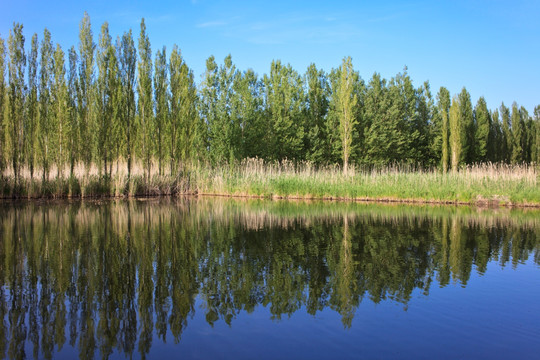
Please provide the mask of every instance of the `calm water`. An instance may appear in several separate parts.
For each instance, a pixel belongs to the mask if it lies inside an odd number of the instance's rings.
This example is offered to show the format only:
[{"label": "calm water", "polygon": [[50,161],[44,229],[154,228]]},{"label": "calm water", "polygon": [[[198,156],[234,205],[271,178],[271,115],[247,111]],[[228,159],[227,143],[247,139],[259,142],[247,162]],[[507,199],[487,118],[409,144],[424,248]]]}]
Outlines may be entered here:
[{"label": "calm water", "polygon": [[492,210],[447,207],[367,205],[348,203],[305,203],[266,201],[237,201],[205,198],[168,201],[73,202],[0,204],[0,358],[225,358],[536,358],[540,353],[540,211]]}]

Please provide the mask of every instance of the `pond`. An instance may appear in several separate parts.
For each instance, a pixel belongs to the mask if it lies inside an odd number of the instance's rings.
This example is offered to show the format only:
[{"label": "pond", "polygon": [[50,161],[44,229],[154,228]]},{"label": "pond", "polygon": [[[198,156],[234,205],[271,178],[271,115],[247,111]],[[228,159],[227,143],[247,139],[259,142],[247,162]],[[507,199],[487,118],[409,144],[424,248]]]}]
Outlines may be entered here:
[{"label": "pond", "polygon": [[1,202],[0,206],[0,358],[186,358],[191,359],[250,358],[371,358],[532,358],[540,354],[540,210],[367,204],[339,202],[302,202],[208,198],[181,199],[115,201]]}]

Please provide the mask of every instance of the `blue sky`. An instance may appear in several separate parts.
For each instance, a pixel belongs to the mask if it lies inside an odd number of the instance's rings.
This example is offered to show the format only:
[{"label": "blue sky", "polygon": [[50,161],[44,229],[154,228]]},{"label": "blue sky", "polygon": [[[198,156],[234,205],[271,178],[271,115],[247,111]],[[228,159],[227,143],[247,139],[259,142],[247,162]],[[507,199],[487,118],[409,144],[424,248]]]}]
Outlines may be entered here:
[{"label": "blue sky", "polygon": [[14,21],[22,23],[28,44],[34,31],[41,37],[45,26],[51,31],[53,40],[65,49],[78,44],[79,23],[85,10],[89,13],[96,43],[102,22],[108,21],[111,34],[115,37],[131,28],[138,39],[140,18],[145,17],[153,52],[165,45],[169,52],[175,42],[181,49],[184,57],[199,81],[208,56],[214,55],[220,63],[229,52],[238,69],[253,68],[260,76],[268,71],[272,59],[279,59],[303,74],[311,62],[328,71],[340,65],[343,56],[352,56],[355,68],[367,82],[375,71],[389,79],[406,66],[416,86],[429,79],[433,95],[444,85],[454,94],[466,86],[475,102],[484,95],[490,108],[498,107],[503,100],[508,106],[515,100],[531,112],[540,101],[540,1],[524,0],[505,1],[493,0],[415,1],[239,1],[182,0],[174,1],[50,1],[2,0],[0,15],[0,36],[6,39]]}]

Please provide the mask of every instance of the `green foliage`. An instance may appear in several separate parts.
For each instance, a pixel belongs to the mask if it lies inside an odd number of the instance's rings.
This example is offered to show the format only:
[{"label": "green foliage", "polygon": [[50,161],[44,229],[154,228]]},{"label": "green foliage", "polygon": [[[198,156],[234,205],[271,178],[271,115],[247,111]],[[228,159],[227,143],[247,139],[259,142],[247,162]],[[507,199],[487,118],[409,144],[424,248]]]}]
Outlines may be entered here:
[{"label": "green foliage", "polygon": [[441,121],[441,162],[442,168],[444,173],[446,173],[449,164],[450,156],[449,133],[450,135],[449,117],[449,113],[451,104],[449,91],[445,88],[441,87],[439,91],[437,96],[438,104],[438,113],[440,117]]},{"label": "green foliage", "polygon": [[152,63],[150,42],[146,32],[146,26],[143,18],[140,25],[139,50],[138,73],[137,83],[138,97],[138,108],[139,122],[138,126],[139,142],[140,147],[139,154],[145,163],[146,177],[149,178],[150,176],[152,153],[152,138],[153,112],[152,89]]},{"label": "green foliage", "polygon": [[502,129],[501,148],[502,150],[501,159],[505,162],[509,163],[511,159],[511,155],[513,154],[513,139],[514,137],[512,132],[510,116],[510,110],[502,103],[500,107],[500,114],[502,118]]},{"label": "green foliage", "polygon": [[169,143],[167,137],[169,135],[166,130],[166,127],[169,122],[169,93],[168,72],[166,52],[166,48],[164,47],[156,53],[154,83],[154,100],[155,114],[153,126],[153,132],[154,142],[153,147],[155,150],[155,154],[158,160],[159,175],[163,175],[163,162],[164,158],[167,153],[166,146]]},{"label": "green foliage", "polygon": [[[7,150],[5,142],[4,121],[4,116],[6,107],[5,105],[6,93],[5,76],[5,72],[6,52],[4,39],[0,38],[0,173],[5,169],[5,155]],[[0,174],[0,178],[3,176]]]},{"label": "green foliage", "polygon": [[328,139],[328,133],[334,129],[329,129],[325,120],[329,110],[329,85],[327,77],[324,71],[316,68],[315,64],[311,64],[308,68],[305,76],[306,78],[305,82],[307,87],[306,106],[306,134],[305,139],[306,159],[315,163],[320,164],[328,161],[330,154]]},{"label": "green foliage", "polygon": [[112,164],[115,145],[119,136],[119,127],[114,125],[118,124],[117,115],[119,112],[118,88],[119,84],[119,72],[116,54],[116,50],[112,44],[107,22],[102,25],[97,54],[97,58],[98,76],[95,85],[95,119],[93,123],[94,144],[95,148],[94,153],[97,158],[99,164],[103,165],[103,174],[109,173],[108,165]]},{"label": "green foliage", "polygon": [[28,55],[28,89],[25,122],[25,127],[26,131],[25,136],[25,159],[30,171],[30,177],[33,177],[34,173],[36,159],[37,145],[36,139],[37,135],[38,120],[39,112],[37,75],[38,65],[38,48],[39,46],[37,34],[33,34],[31,41],[31,47],[30,52]]},{"label": "green foliage", "polygon": [[136,137],[136,131],[135,114],[136,110],[135,99],[135,89],[137,56],[131,30],[123,35],[119,47],[118,52],[120,79],[119,89],[121,93],[119,117],[121,134],[120,139],[125,142],[125,150],[124,154],[127,159],[128,177],[131,175],[132,161],[134,145]]},{"label": "green foliage", "polygon": [[80,140],[79,135],[79,113],[77,107],[77,101],[78,81],[77,70],[78,56],[74,47],[72,46],[69,51],[68,57],[69,65],[67,87],[67,130],[66,128],[68,158],[70,167],[70,178],[73,178],[73,175],[75,164],[79,157]]},{"label": "green foliage", "polygon": [[471,99],[469,93],[464,86],[462,90],[458,95],[459,99],[460,118],[462,129],[461,127],[462,135],[462,156],[461,162],[471,164],[476,161],[476,145],[475,141],[476,127],[474,120],[474,117]]},{"label": "green foliage", "polygon": [[263,99],[265,106],[265,115],[269,124],[267,133],[264,140],[268,147],[265,153],[266,158],[277,160],[290,159],[300,159],[303,153],[304,135],[303,117],[302,116],[304,104],[304,96],[302,79],[296,71],[292,69],[291,65],[282,65],[281,61],[272,61],[269,75],[265,75],[263,80],[265,88]]},{"label": "green foliage", "polygon": [[492,162],[499,162],[503,161],[503,147],[505,148],[506,143],[504,140],[501,124],[499,118],[499,113],[497,108],[491,114],[491,120],[492,118],[488,142],[488,160]]},{"label": "green foliage", "polygon": [[24,153],[24,141],[25,131],[24,122],[26,84],[24,80],[26,61],[24,46],[25,39],[22,33],[23,28],[22,24],[14,23],[8,39],[9,60],[8,69],[9,78],[8,93],[7,129],[9,142],[8,151],[12,163],[16,184],[20,179],[20,168],[22,164]]},{"label": "green foliage", "polygon": [[169,134],[170,144],[169,148],[171,165],[171,174],[174,175],[178,170],[178,165],[184,166],[189,162],[200,156],[203,130],[197,111],[197,90],[194,81],[194,76],[192,71],[186,64],[181,55],[179,48],[175,45],[170,56],[169,66],[170,82],[170,112],[169,121],[167,125]]},{"label": "green foliage", "polygon": [[92,122],[92,117],[94,110],[92,107],[94,86],[95,88],[94,79],[95,51],[96,45],[93,40],[90,18],[86,11],[80,24],[79,37],[79,74],[77,102],[78,102],[79,114],[78,118],[80,138],[85,140],[81,142],[80,155],[87,168],[92,160],[93,141],[91,141],[93,135],[92,130],[94,126]]},{"label": "green foliage", "polygon": [[460,101],[458,97],[454,96],[450,109],[449,114],[449,126],[450,130],[449,139],[451,156],[450,158],[452,171],[455,172],[457,171],[460,164],[462,164],[464,143],[466,142],[466,137],[462,120],[460,109]]},{"label": "green foliage", "polygon": [[512,106],[511,120],[512,128],[512,148],[511,161],[514,165],[520,163],[524,161],[524,139],[526,138],[525,129],[525,124],[521,113],[517,103],[514,102]]},{"label": "green foliage", "polygon": [[475,146],[476,154],[475,158],[477,162],[485,162],[488,160],[487,155],[490,131],[491,127],[491,120],[488,108],[484,98],[480,97],[475,108],[474,113],[476,125],[475,142]]},{"label": "green foliage", "polygon": [[67,160],[66,149],[68,141],[67,140],[69,126],[68,119],[68,91],[65,77],[64,54],[59,44],[57,44],[54,56],[54,71],[53,82],[51,90],[52,112],[52,116],[51,120],[54,135],[51,150],[58,170],[57,177],[61,178],[63,175],[61,172]]},{"label": "green foliage", "polygon": [[37,131],[39,148],[39,162],[42,169],[42,181],[48,180],[50,166],[53,160],[51,148],[53,132],[52,119],[52,92],[54,68],[53,57],[53,45],[51,39],[51,33],[45,28],[40,51],[40,68],[39,91],[39,118]]}]

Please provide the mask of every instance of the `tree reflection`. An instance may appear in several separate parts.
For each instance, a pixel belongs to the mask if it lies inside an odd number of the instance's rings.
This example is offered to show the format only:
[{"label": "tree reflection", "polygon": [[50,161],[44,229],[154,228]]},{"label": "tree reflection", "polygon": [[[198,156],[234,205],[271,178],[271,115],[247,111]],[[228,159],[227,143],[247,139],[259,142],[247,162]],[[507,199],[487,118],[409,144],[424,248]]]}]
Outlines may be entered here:
[{"label": "tree reflection", "polygon": [[407,304],[416,289],[427,295],[434,279],[442,286],[455,282],[466,285],[473,271],[484,274],[490,262],[513,267],[533,256],[535,262],[540,264],[540,226],[538,216],[476,213],[469,210],[387,207],[367,207],[353,204],[327,205],[265,202],[243,202],[190,199],[155,203],[139,201],[94,203],[24,204],[0,206],[0,356],[16,359],[29,357],[50,359],[68,343],[78,349],[80,358],[107,357],[116,352],[132,357],[135,351],[143,358],[149,354],[153,341],[166,341],[169,333],[178,343],[195,312],[195,299],[201,299],[205,318],[211,326],[220,320],[232,327],[239,312],[252,312],[259,306],[267,306],[274,320],[289,316],[303,308],[313,316],[327,307],[340,313],[344,327],[351,327],[357,309],[366,297],[376,303],[387,300]]}]

